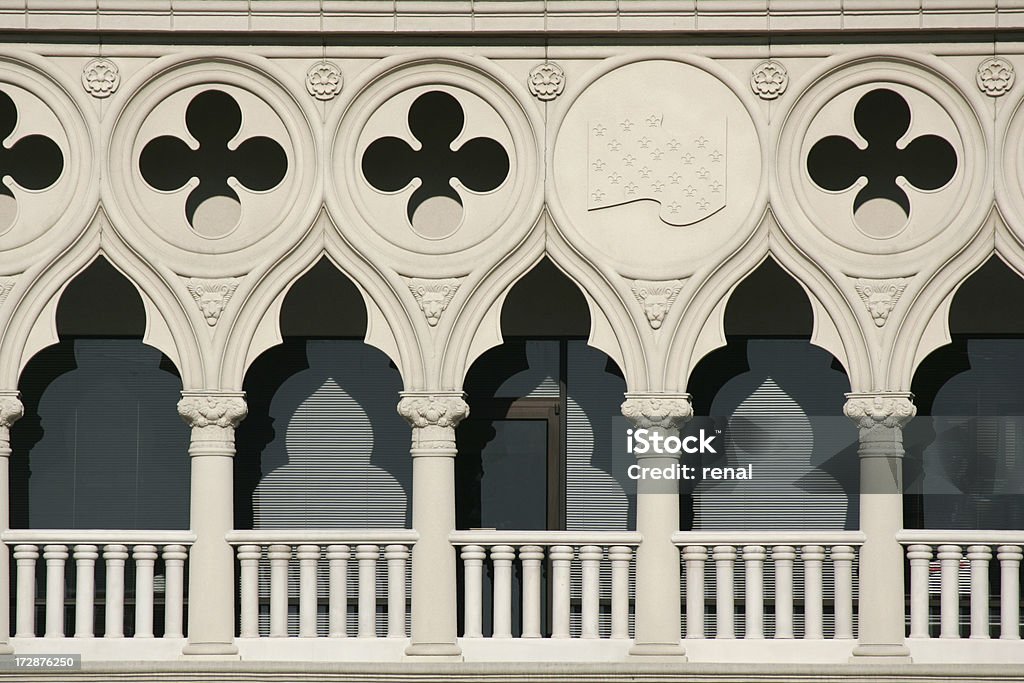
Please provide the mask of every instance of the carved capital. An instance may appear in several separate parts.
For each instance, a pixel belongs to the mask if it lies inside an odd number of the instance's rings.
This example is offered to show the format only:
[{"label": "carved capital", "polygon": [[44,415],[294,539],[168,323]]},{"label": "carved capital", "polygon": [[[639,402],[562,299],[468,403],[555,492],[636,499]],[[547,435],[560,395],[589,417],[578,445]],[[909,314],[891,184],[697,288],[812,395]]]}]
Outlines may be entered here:
[{"label": "carved capital", "polygon": [[247,416],[247,406],[242,392],[183,392],[183,397],[177,405],[178,413],[186,423],[193,428],[217,427],[225,429],[230,428],[234,429]]},{"label": "carved capital", "polygon": [[674,429],[686,422],[693,416],[691,398],[689,394],[626,394],[626,399],[621,405],[622,414],[640,428],[649,429],[655,427],[666,429]]},{"label": "carved capital", "polygon": [[6,457],[10,455],[9,442],[9,428],[24,415],[24,407],[17,392],[9,392],[7,393],[0,393],[0,457]]},{"label": "carved capital", "polygon": [[861,430],[869,430],[877,428],[903,428],[916,414],[916,408],[912,401],[913,395],[908,393],[855,394],[849,393],[844,408],[844,414],[856,423]]},{"label": "carved capital", "polygon": [[414,428],[441,427],[454,429],[469,413],[469,407],[460,391],[456,394],[418,394],[404,393],[398,405],[398,411]]}]

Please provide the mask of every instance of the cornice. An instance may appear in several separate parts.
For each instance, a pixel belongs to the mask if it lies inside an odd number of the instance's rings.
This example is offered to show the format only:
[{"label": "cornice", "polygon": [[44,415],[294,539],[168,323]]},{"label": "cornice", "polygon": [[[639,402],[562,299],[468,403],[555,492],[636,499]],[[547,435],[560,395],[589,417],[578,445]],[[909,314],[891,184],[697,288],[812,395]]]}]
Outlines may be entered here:
[{"label": "cornice", "polygon": [[0,31],[91,32],[162,32],[306,34],[323,32],[352,34],[497,33],[535,34],[717,32],[786,34],[845,30],[895,32],[927,30],[999,30],[1024,28],[1024,0],[917,0],[631,0],[625,3],[618,0],[0,0]]}]

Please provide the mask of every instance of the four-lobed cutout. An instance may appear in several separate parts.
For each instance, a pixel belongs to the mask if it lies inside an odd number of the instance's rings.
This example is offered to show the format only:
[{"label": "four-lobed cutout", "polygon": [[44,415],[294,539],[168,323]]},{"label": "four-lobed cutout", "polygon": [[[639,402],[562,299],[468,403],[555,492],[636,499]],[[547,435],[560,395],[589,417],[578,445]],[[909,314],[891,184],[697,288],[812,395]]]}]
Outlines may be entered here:
[{"label": "four-lobed cutout", "polygon": [[504,182],[510,171],[509,154],[498,141],[487,137],[472,138],[453,150],[452,144],[464,130],[465,114],[458,100],[450,94],[439,91],[431,91],[418,96],[409,108],[408,117],[409,130],[422,146],[417,151],[404,140],[396,137],[383,137],[372,142],[365,150],[362,160],[363,175],[372,187],[382,192],[399,192],[418,178],[421,183],[408,200],[407,215],[411,225],[420,235],[432,239],[446,238],[458,229],[463,216],[463,200],[450,181],[455,180],[472,192],[483,193],[495,190]]},{"label": "four-lobed cutout", "polygon": [[234,98],[225,91],[208,90],[195,95],[186,108],[186,126],[189,132],[200,144],[195,151],[183,140],[174,136],[160,136],[145,144],[139,159],[140,172],[147,183],[157,190],[170,192],[182,189],[194,176],[200,182],[189,194],[185,203],[185,218],[199,235],[210,238],[221,237],[233,231],[241,216],[240,198],[227,182],[231,177],[250,192],[269,191],[281,183],[289,167],[284,147],[271,138],[260,135],[243,140],[233,149],[228,145],[242,127],[242,112]]},{"label": "four-lobed cutout", "polygon": [[[57,182],[64,169],[64,157],[58,144],[47,136],[36,134],[26,136],[9,145],[6,141],[17,125],[19,116],[16,104],[8,94],[0,90],[0,142],[0,176],[10,179],[22,188],[35,191],[47,189]],[[17,201],[6,181],[0,184],[0,233],[10,228],[16,220],[18,211]]]},{"label": "four-lobed cutout", "polygon": [[863,176],[867,181],[854,198],[853,210],[856,223],[868,235],[878,238],[891,237],[900,232],[910,216],[910,198],[897,182],[899,177],[918,190],[927,191],[937,190],[951,181],[958,167],[957,153],[948,141],[937,135],[920,135],[901,147],[898,143],[911,127],[911,109],[905,99],[893,90],[880,87],[861,96],[854,110],[854,123],[858,132],[867,142],[866,149],[860,149],[855,142],[844,136],[828,136],[815,143],[808,154],[807,170],[814,183],[827,191],[841,191],[849,189]]}]

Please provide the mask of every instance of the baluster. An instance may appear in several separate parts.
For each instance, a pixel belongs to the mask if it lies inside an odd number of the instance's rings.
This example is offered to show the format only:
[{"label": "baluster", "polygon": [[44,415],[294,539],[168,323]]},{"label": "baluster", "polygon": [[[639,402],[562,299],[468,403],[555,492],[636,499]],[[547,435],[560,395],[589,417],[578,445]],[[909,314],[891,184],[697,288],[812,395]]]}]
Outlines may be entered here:
[{"label": "baluster", "polygon": [[74,546],[73,553],[76,566],[75,623],[75,637],[84,638],[93,638],[94,632],[95,561],[99,556],[98,547],[94,545],[83,544]]},{"label": "baluster", "polygon": [[154,545],[139,545],[134,547],[132,555],[135,565],[136,574],[135,617],[135,628],[134,637],[141,638],[153,638],[154,569],[155,561],[158,556],[157,549]]},{"label": "baluster", "polygon": [[320,548],[316,545],[305,544],[298,546],[296,556],[299,563],[299,637],[312,638],[317,637],[317,566],[320,556]]},{"label": "baluster", "polygon": [[971,571],[971,594],[970,598],[971,610],[971,630],[970,639],[990,639],[989,612],[989,565],[992,555],[991,547],[984,545],[973,545],[968,547],[967,557],[970,561]]},{"label": "baluster", "polygon": [[580,558],[582,567],[581,608],[581,637],[591,639],[599,637],[600,566],[603,555],[602,547],[591,545],[580,548]]},{"label": "baluster", "polygon": [[492,638],[511,638],[512,578],[512,562],[515,556],[514,547],[506,545],[496,545],[491,550],[491,557],[493,565],[493,627]]},{"label": "baluster", "polygon": [[53,638],[62,638],[64,634],[64,606],[65,586],[64,582],[65,566],[68,554],[66,545],[46,545],[43,549],[43,555],[46,567],[45,626],[44,637]]},{"label": "baluster", "polygon": [[164,547],[163,553],[165,576],[165,615],[164,638],[183,638],[184,575],[184,565],[187,558],[187,547],[179,544],[172,544]]},{"label": "baluster", "polygon": [[240,567],[240,637],[247,638],[254,638],[259,636],[258,623],[259,598],[258,593],[258,565],[263,551],[259,545],[243,545],[238,548],[237,555]]},{"label": "baluster", "polygon": [[288,566],[291,559],[291,545],[275,544],[268,547],[268,557],[270,561],[270,637],[287,637],[288,589]]},{"label": "baluster", "polygon": [[716,570],[716,639],[734,639],[734,563],[737,556],[736,547],[728,545],[714,546],[713,554]]},{"label": "baluster", "polygon": [[1001,626],[1000,639],[1007,640],[1015,640],[1020,639],[1020,621],[1019,592],[1020,578],[1019,573],[1021,560],[1024,556],[1021,545],[1005,545],[998,547],[997,551],[1001,569],[1001,584],[1000,617]]},{"label": "baluster", "polygon": [[574,553],[573,547],[564,545],[555,545],[551,549],[550,555],[552,568],[553,599],[552,616],[552,638],[569,638],[570,590],[570,568]]},{"label": "baluster", "polygon": [[385,552],[388,568],[388,638],[406,638],[406,597],[405,593],[406,583],[406,565],[410,553],[406,545],[386,545]]},{"label": "baluster", "polygon": [[609,557],[612,572],[611,585],[612,612],[611,619],[611,639],[625,639],[629,637],[628,630],[629,598],[629,569],[632,558],[632,548],[628,546],[612,546],[609,550]]},{"label": "baluster", "polygon": [[775,639],[790,639],[794,637],[793,626],[793,562],[796,556],[793,546],[775,546],[772,550],[772,558],[775,570]]},{"label": "baluster", "polygon": [[831,553],[835,585],[835,639],[853,639],[853,561],[856,556],[854,547],[845,545],[839,545],[832,548]]},{"label": "baluster", "polygon": [[122,638],[124,634],[124,603],[125,581],[125,563],[128,557],[128,547],[120,544],[109,544],[104,546],[104,558],[106,567],[105,624],[104,638]]},{"label": "baluster", "polygon": [[486,556],[485,548],[478,545],[467,545],[462,548],[461,552],[464,568],[464,637],[471,638],[482,638],[482,583],[483,561]]},{"label": "baluster", "polygon": [[804,639],[823,639],[823,561],[825,557],[825,548],[819,545],[808,545],[802,547],[801,552],[804,568],[805,589],[804,604],[805,627],[804,634]]},{"label": "baluster", "polygon": [[522,638],[540,638],[541,616],[541,563],[544,557],[543,547],[534,545],[522,546],[519,554],[522,564],[522,603],[523,615]]},{"label": "baluster", "polygon": [[682,555],[686,568],[686,639],[697,639],[704,638],[704,568],[707,557],[707,549],[703,546],[684,546]]},{"label": "baluster", "polygon": [[348,607],[347,592],[347,565],[351,555],[349,545],[330,545],[327,549],[327,556],[329,567],[329,637],[340,638],[347,637],[347,611]]},{"label": "baluster", "polygon": [[36,562],[39,556],[38,547],[34,545],[17,545],[14,549],[14,556],[17,567],[16,637],[23,638],[35,637]]},{"label": "baluster", "polygon": [[745,567],[745,639],[763,639],[764,587],[763,576],[764,562],[767,556],[765,547],[757,545],[744,546],[742,557]]},{"label": "baluster", "polygon": [[358,545],[356,549],[356,558],[358,562],[358,637],[365,638],[376,638],[376,568],[380,553],[379,545]]},{"label": "baluster", "polygon": [[960,546],[954,545],[941,545],[938,549],[938,555],[941,565],[941,614],[940,619],[941,625],[940,638],[959,638],[959,567],[962,556],[962,550]]}]

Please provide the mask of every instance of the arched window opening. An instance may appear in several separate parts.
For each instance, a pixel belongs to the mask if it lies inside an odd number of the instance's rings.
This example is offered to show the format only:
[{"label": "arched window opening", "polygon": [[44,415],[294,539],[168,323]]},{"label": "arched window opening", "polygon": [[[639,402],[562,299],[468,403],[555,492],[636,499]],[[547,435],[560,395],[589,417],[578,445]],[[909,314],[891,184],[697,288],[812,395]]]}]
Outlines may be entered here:
[{"label": "arched window opening", "polygon": [[280,317],[283,343],[268,350],[253,363],[244,382],[250,414],[237,430],[235,468],[236,494],[236,529],[318,528],[408,528],[410,524],[411,467],[408,424],[395,412],[403,382],[396,367],[382,352],[364,343],[366,316],[365,305],[355,285],[328,261],[322,260],[296,282],[285,299]]},{"label": "arched window opening", "polygon": [[[635,487],[618,458],[626,442],[619,409],[626,386],[621,371],[606,355],[586,344],[591,324],[587,302],[578,287],[545,258],[519,281],[507,295],[500,317],[504,343],[486,352],[471,366],[464,383],[471,414],[457,429],[458,455],[456,461],[456,516],[458,529],[533,530],[627,530],[635,528]],[[520,634],[521,565],[515,562],[513,633]],[[570,608],[572,633],[579,635],[580,604],[574,601]],[[487,560],[483,579],[485,596],[490,593],[493,568]],[[491,624],[490,604],[485,601],[483,620],[486,636]],[[543,610],[542,631],[550,631],[547,610]],[[608,614],[601,613],[601,629],[609,629]],[[546,580],[542,582],[543,601],[549,599]]]},{"label": "arched window opening", "polygon": [[11,522],[14,528],[103,529],[187,529],[189,525],[189,432],[175,410],[183,386],[176,367],[163,353],[142,343],[146,323],[143,302],[132,284],[101,256],[68,285],[59,302],[56,322],[60,342],[41,351],[27,365],[19,381],[26,413],[12,428]]},{"label": "arched window opening", "polygon": [[727,345],[706,356],[694,370],[689,383],[696,417],[686,428],[689,433],[700,428],[722,431],[722,453],[686,456],[697,467],[752,467],[752,480],[682,481],[680,529],[858,529],[858,489],[857,433],[852,423],[843,416],[842,408],[849,385],[844,369],[829,353],[809,343],[814,321],[805,291],[770,257],[737,286],[726,307],[725,320]]},{"label": "arched window opening", "polygon": [[905,525],[909,528],[944,529],[1024,529],[1024,395],[1019,388],[1024,384],[1024,314],[1019,303],[1024,300],[1024,280],[994,256],[962,284],[952,303],[949,320],[952,343],[934,351],[918,367],[912,384],[918,415],[904,429],[906,498]]}]

